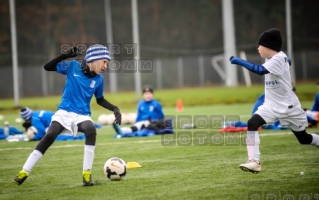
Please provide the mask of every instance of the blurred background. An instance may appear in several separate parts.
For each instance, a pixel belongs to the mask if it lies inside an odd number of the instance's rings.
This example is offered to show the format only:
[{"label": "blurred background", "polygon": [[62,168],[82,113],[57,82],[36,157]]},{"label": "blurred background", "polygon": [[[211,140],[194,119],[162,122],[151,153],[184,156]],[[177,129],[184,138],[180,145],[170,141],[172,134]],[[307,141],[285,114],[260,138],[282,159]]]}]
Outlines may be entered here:
[{"label": "blurred background", "polygon": [[[193,87],[210,87],[216,85],[225,85],[223,78],[225,67],[223,57],[224,51],[223,6],[221,0],[137,0],[137,7],[140,59],[148,59],[152,61],[152,70],[140,74],[141,85],[150,84],[156,89],[163,89]],[[14,0],[17,47],[17,67],[18,93],[20,97],[26,97],[60,95],[65,82],[65,77],[53,72],[45,72],[42,67],[46,62],[60,54],[61,44],[75,45],[80,43],[91,44],[98,43],[102,44],[113,43],[121,45],[133,43],[132,0],[96,0],[92,1],[76,0],[63,1],[43,0]],[[243,51],[248,61],[259,63],[264,63],[257,51],[257,41],[261,33],[270,28],[275,27],[281,30],[284,42],[282,51],[287,52],[286,0],[233,0],[232,4],[234,24],[234,32],[237,57]],[[317,13],[319,9],[319,1],[313,0],[291,0],[291,26],[293,59],[296,81],[317,81],[319,72],[319,29]],[[0,0],[0,98],[14,98],[13,70],[10,13],[10,0]],[[111,91],[109,72],[105,72],[105,92],[135,91],[135,75],[131,73],[114,73],[113,86]],[[241,68],[233,66],[237,73],[238,85],[246,85],[247,81]],[[263,84],[263,78],[249,72],[250,83],[257,84]],[[115,56],[113,59],[122,59]]]}]

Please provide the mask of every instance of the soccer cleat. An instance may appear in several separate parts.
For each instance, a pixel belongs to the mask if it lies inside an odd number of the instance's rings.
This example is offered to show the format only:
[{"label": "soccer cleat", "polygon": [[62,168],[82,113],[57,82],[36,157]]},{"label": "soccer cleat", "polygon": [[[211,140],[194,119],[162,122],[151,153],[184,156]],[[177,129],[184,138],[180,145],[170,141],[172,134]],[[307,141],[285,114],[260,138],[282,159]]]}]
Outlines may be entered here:
[{"label": "soccer cleat", "polygon": [[115,130],[117,134],[121,135],[122,133],[121,129],[119,125],[115,123],[112,124],[112,125]]},{"label": "soccer cleat", "polygon": [[239,168],[244,171],[249,172],[251,172],[255,174],[260,173],[261,169],[261,167],[260,163],[254,160],[250,160],[248,161],[246,162],[248,163],[242,164],[240,165]]},{"label": "soccer cleat", "polygon": [[84,171],[82,175],[83,179],[83,186],[93,186],[92,178],[91,173],[91,172],[87,170],[88,171]]},{"label": "soccer cleat", "polygon": [[19,171],[18,175],[14,177],[15,178],[11,181],[14,183],[20,186],[27,178],[28,177],[28,173],[24,170],[20,171]]}]

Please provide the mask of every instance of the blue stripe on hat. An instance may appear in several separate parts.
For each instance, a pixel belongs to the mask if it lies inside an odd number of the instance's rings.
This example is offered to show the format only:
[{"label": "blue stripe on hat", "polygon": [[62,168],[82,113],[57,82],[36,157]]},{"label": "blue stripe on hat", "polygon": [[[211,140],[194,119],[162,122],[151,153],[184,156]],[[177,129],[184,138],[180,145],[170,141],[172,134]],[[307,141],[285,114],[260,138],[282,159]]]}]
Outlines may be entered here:
[{"label": "blue stripe on hat", "polygon": [[32,114],[32,110],[29,108],[27,107],[20,110],[20,116],[25,120],[26,120],[30,119]]},{"label": "blue stripe on hat", "polygon": [[96,60],[108,59],[106,60],[110,61],[110,55],[108,50],[107,47],[104,46],[99,44],[97,44],[89,47],[86,52],[86,55],[84,59],[87,63],[92,62]]}]

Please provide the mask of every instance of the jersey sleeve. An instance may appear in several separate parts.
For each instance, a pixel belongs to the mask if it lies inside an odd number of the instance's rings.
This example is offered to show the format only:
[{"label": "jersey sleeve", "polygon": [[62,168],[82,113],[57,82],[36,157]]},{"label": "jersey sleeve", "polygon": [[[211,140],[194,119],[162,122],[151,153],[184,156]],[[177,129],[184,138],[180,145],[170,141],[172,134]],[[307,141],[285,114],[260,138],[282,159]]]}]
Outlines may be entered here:
[{"label": "jersey sleeve", "polygon": [[56,67],[57,71],[57,73],[63,74],[66,75],[71,72],[72,72],[72,67],[73,61],[71,60],[69,61],[63,61],[58,63]]},{"label": "jersey sleeve", "polygon": [[280,56],[275,56],[267,62],[262,65],[271,73],[275,75],[279,75],[284,74],[282,73],[288,69],[289,69],[289,65],[287,59],[287,58]]},{"label": "jersey sleeve", "polygon": [[97,88],[94,94],[97,99],[103,97],[104,87],[104,81],[102,76],[102,80],[100,84]]},{"label": "jersey sleeve", "polygon": [[156,108],[157,112],[157,115],[159,119],[164,119],[164,115],[162,106],[158,101],[157,110]]},{"label": "jersey sleeve", "polygon": [[139,102],[138,105],[137,109],[137,113],[136,122],[138,122],[142,120],[141,117],[142,119],[142,115],[140,107],[141,109],[141,102]]}]

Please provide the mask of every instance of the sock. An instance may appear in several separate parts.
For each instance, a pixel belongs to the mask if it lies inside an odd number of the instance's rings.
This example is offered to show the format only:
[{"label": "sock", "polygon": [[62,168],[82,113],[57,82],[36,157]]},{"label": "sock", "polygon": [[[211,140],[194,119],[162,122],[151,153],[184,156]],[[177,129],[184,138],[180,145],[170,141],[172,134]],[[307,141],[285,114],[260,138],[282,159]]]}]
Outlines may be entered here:
[{"label": "sock", "polygon": [[94,155],[95,146],[91,145],[85,145],[84,147],[84,151],[83,168],[83,172],[88,170],[91,171],[93,165]]},{"label": "sock", "polygon": [[260,153],[259,148],[260,140],[259,136],[258,131],[247,131],[246,145],[247,145],[248,160],[254,160],[258,162],[260,161]]},{"label": "sock", "polygon": [[311,145],[318,147],[319,147],[319,135],[315,134],[311,134],[313,138],[312,143],[311,141]]},{"label": "sock", "polygon": [[125,134],[132,133],[132,129],[129,127],[122,127],[121,130],[123,134]]},{"label": "sock", "polygon": [[23,167],[23,171],[24,170],[29,173],[31,173],[32,169],[38,161],[43,155],[40,151],[36,150],[33,150],[33,151],[29,156]]}]

